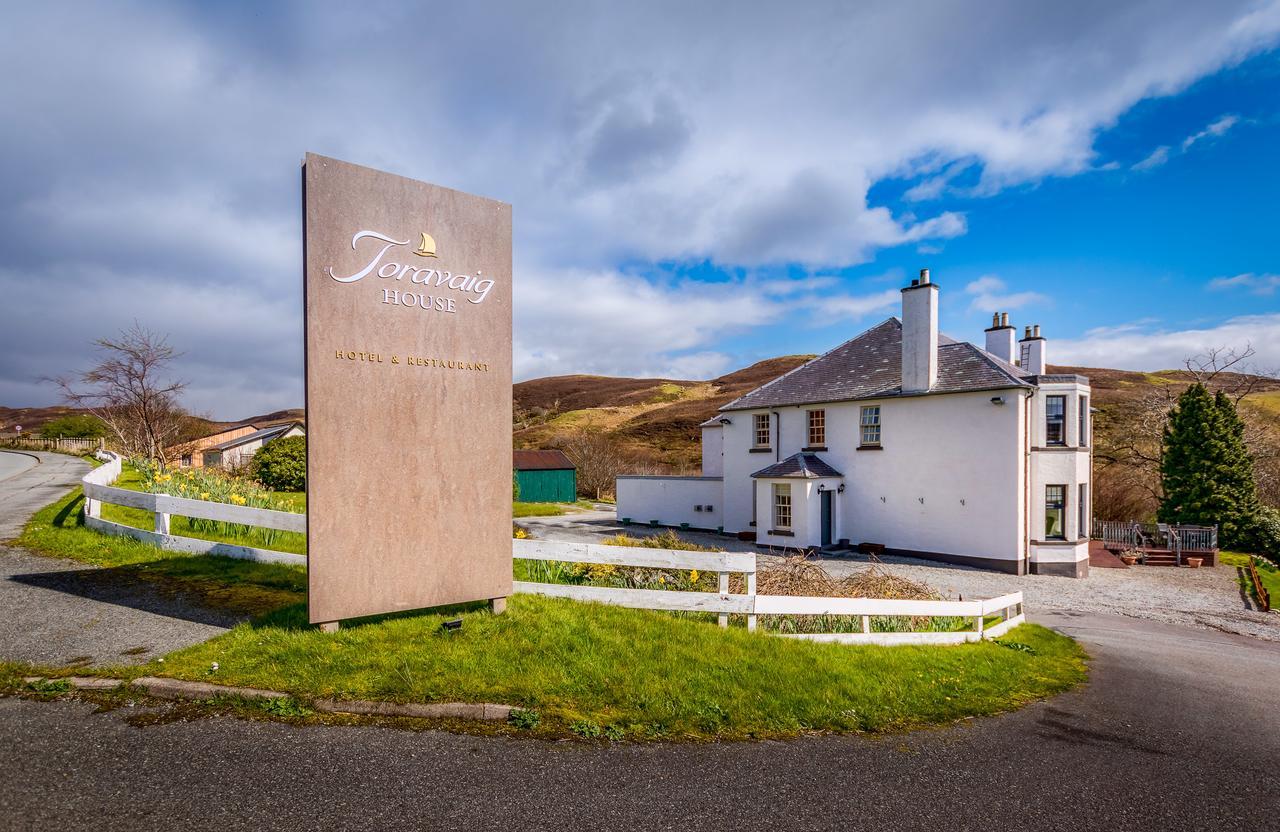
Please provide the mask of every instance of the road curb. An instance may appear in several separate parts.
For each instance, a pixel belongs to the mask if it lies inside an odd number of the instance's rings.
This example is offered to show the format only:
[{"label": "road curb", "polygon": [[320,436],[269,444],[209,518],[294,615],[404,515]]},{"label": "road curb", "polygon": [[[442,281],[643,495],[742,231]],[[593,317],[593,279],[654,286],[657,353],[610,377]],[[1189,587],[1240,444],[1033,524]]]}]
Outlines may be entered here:
[{"label": "road curb", "polygon": [[[151,696],[169,700],[192,699],[208,699],[217,696],[233,696],[249,699],[267,700],[289,698],[290,694],[276,691],[158,677],[141,677],[130,682],[112,677],[25,677],[24,682],[31,684],[43,682],[64,682],[78,690],[116,690],[125,687],[137,688]],[[382,701],[318,699],[310,703],[317,711],[338,714],[438,719],[455,719],[505,722],[515,707],[490,703],[399,703]]]},{"label": "road curb", "polygon": [[363,700],[342,701],[322,698],[311,703],[316,710],[332,713],[420,718],[445,718],[490,721],[506,721],[514,707],[488,703],[399,703]]}]

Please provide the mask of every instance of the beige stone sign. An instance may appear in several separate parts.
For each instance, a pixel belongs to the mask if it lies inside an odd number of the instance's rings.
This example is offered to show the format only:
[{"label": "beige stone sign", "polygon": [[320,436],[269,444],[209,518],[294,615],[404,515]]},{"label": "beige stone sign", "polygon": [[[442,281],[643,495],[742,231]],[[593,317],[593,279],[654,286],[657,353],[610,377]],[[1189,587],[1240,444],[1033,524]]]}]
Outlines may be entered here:
[{"label": "beige stone sign", "polygon": [[511,209],[510,205],[308,153],[304,164],[306,405],[308,442],[308,564],[310,621],[327,623],[363,616],[477,600],[504,598],[511,593],[512,301]]}]

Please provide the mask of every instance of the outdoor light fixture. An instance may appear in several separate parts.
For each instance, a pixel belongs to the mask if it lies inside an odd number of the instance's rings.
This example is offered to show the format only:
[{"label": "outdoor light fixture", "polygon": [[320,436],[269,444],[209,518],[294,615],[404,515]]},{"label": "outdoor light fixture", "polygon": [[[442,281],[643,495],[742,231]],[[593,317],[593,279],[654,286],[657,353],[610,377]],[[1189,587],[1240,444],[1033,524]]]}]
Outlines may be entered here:
[{"label": "outdoor light fixture", "polygon": [[727,426],[732,424],[731,420],[726,417],[724,417],[718,420],[721,425]]},{"label": "outdoor light fixture", "polygon": [[838,485],[837,489],[837,493],[843,493],[845,490],[845,484],[842,483]]},{"label": "outdoor light fixture", "polygon": [[819,484],[817,488],[817,493],[823,493],[827,491],[825,484]]},{"label": "outdoor light fixture", "polygon": [[998,406],[1002,406],[1005,402],[1003,396],[993,396],[990,400],[993,405]]},{"label": "outdoor light fixture", "polygon": [[446,620],[441,623],[441,630],[447,632],[460,631],[464,622],[462,618],[458,618],[456,619]]}]

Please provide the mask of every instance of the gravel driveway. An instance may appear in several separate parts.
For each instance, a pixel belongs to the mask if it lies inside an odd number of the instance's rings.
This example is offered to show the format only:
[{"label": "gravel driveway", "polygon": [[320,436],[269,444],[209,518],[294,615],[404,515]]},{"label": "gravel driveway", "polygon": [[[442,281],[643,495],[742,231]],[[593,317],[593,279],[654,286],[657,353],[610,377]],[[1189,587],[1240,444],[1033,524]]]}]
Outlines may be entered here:
[{"label": "gravel driveway", "polygon": [[[1016,576],[910,558],[885,557],[880,565],[888,572],[929,585],[948,597],[985,598],[1021,590],[1031,618],[1038,610],[1117,615],[1216,630],[1280,642],[1280,614],[1259,612],[1239,589],[1235,568],[1223,567],[1193,569],[1164,567],[1104,568],[1092,569],[1087,580],[1034,575]],[[612,511],[594,511],[547,518],[523,518],[518,522],[539,539],[592,542],[623,531],[636,537],[656,532],[645,527],[620,525]],[[748,543],[708,533],[681,531],[681,538],[727,550],[759,552],[763,564],[774,557]],[[868,567],[868,560],[861,556],[821,559],[822,566],[837,577]]]}]

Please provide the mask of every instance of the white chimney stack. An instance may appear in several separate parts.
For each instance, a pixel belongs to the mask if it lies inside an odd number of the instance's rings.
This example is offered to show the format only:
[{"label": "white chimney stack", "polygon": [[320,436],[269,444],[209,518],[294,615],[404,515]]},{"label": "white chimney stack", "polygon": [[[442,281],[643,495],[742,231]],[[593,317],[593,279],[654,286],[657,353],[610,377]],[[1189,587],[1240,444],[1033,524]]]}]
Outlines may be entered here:
[{"label": "white chimney stack", "polygon": [[986,351],[990,354],[1009,364],[1014,364],[1016,357],[1015,353],[1016,329],[1009,325],[1009,318],[1008,313],[994,313],[992,326],[985,331],[986,337]]},{"label": "white chimney stack", "polygon": [[911,286],[902,289],[902,391],[908,393],[928,392],[936,385],[938,361],[938,287],[930,281],[929,269],[921,269],[919,279],[913,280]]},{"label": "white chimney stack", "polygon": [[1021,366],[1024,371],[1037,375],[1043,375],[1046,371],[1046,342],[1040,333],[1040,326],[1036,325],[1032,327],[1027,327],[1025,337],[1020,341],[1021,357]]}]

